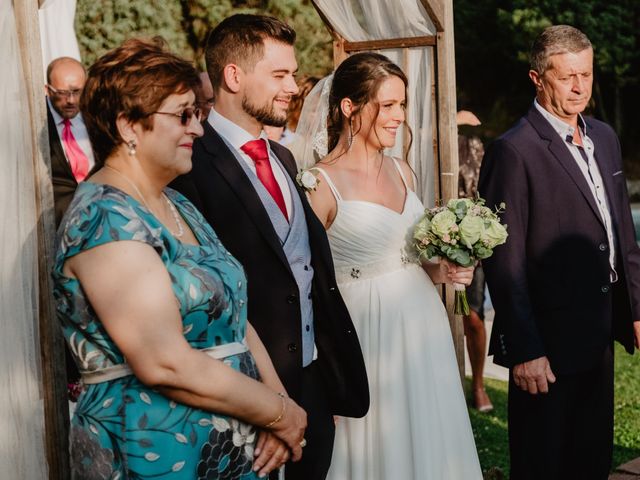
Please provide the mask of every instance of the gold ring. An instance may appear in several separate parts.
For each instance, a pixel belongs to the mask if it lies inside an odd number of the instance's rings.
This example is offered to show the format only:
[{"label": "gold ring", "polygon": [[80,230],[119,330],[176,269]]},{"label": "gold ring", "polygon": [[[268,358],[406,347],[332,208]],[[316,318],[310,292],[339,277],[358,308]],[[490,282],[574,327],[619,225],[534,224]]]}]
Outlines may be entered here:
[{"label": "gold ring", "polygon": [[303,438],[300,442],[300,447],[302,448],[306,447],[307,443],[306,439]]}]

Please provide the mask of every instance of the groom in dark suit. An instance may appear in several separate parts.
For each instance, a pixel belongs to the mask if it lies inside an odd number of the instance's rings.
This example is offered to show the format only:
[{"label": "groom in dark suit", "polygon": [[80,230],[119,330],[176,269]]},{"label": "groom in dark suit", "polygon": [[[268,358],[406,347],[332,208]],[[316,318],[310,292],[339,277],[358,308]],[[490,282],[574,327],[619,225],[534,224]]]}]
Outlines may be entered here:
[{"label": "groom in dark suit", "polygon": [[367,412],[369,403],[368,385],[363,358],[354,328],[336,285],[330,251],[324,228],[314,215],[303,192],[295,182],[296,168],[294,158],[286,148],[267,140],[263,125],[284,126],[291,97],[298,91],[294,76],[297,69],[293,46],[296,34],[289,26],[274,18],[252,15],[235,15],[222,21],[209,35],[205,52],[207,68],[214,90],[215,104],[204,126],[205,135],[194,143],[192,172],[173,184],[200,209],[227,248],[243,265],[248,278],[249,320],[261,338],[289,395],[308,412],[306,445],[301,462],[286,464],[286,479],[324,479],[330,464],[334,434],[333,415],[361,417]]},{"label": "groom in dark suit", "polygon": [[530,76],[536,88],[536,99],[526,116],[488,148],[482,165],[479,189],[489,206],[507,203],[502,219],[508,224],[509,238],[506,245],[497,248],[493,257],[483,262],[496,313],[490,349],[496,362],[510,368],[509,401],[509,433],[512,479],[548,480],[570,478],[607,480],[611,462],[613,439],[613,339],[619,340],[631,354],[640,341],[640,251],[635,240],[618,139],[609,125],[581,115],[590,100],[593,77],[593,49],[586,35],[571,26],[548,27],[533,43]]}]

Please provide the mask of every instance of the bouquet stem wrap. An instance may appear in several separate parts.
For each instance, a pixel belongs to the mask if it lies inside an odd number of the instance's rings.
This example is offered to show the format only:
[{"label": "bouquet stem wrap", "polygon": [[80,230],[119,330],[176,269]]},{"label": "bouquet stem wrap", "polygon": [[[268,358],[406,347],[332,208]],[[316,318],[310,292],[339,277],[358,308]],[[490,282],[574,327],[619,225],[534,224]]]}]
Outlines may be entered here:
[{"label": "bouquet stem wrap", "polygon": [[455,301],[454,314],[459,315],[469,315],[470,311],[469,305],[467,300],[466,289],[464,285],[457,283],[453,283],[454,288],[455,292]]}]

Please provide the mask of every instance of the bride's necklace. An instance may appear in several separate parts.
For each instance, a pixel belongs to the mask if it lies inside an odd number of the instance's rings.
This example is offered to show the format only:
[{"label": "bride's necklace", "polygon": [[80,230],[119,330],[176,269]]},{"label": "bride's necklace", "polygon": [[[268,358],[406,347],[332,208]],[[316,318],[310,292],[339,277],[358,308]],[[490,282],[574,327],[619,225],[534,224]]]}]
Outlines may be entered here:
[{"label": "bride's necklace", "polygon": [[[143,205],[153,214],[158,218],[158,215],[150,207],[145,198],[134,182],[130,180],[127,176],[115,168],[105,163],[104,167],[116,173],[120,177],[135,191],[142,201]],[[164,192],[160,193],[168,205],[178,230],[177,232],[170,231],[174,236],[178,238],[182,237],[184,233],[184,229],[177,210],[173,204],[169,199]]]}]

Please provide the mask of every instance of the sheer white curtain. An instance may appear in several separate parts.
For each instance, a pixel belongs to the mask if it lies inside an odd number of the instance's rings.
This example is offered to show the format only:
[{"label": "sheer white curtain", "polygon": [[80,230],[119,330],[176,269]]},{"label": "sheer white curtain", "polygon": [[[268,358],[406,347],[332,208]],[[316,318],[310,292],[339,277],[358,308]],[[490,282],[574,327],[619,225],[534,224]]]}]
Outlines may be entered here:
[{"label": "sheer white curtain", "polygon": [[81,60],[77,39],[75,33],[74,22],[76,7],[76,0],[45,0],[39,10],[39,18],[41,45],[45,78],[46,80],[46,68],[50,62],[54,59],[62,56],[66,56]]},{"label": "sheer white curtain", "polygon": [[28,116],[29,108],[20,58],[13,5],[12,1],[0,1],[0,57],[3,63],[3,72],[0,76],[0,173],[0,470],[2,478],[38,480],[48,478],[45,455],[43,402],[40,392],[40,350],[38,336],[37,298],[38,294],[35,196],[30,125]]},{"label": "sheer white curtain", "polygon": [[[420,0],[315,0],[315,3],[340,35],[348,41],[357,41],[434,35],[436,30]],[[434,156],[434,130],[431,99],[432,91],[432,68],[433,56],[431,47],[410,48],[406,53],[401,49],[384,50],[380,51],[401,67],[409,78],[407,121],[414,139],[407,159],[417,175],[416,191],[427,207],[434,204],[435,197]],[[403,139],[400,135],[395,148],[390,153],[396,156],[402,156]]]}]

